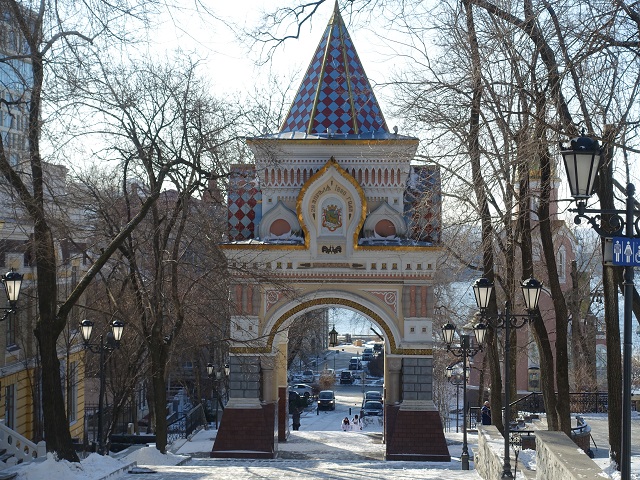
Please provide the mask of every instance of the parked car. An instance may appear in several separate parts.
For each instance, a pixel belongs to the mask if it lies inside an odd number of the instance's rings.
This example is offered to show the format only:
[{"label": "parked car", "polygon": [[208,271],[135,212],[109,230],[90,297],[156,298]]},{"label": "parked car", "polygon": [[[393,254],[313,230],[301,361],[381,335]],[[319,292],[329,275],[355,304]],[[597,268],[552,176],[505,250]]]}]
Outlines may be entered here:
[{"label": "parked car", "polygon": [[335,396],[333,390],[325,390],[319,392],[317,406],[318,410],[327,409],[331,410],[335,410]]},{"label": "parked car", "polygon": [[360,357],[352,357],[350,360],[349,366],[349,370],[361,370],[362,366]]},{"label": "parked car", "polygon": [[383,416],[383,406],[381,401],[375,401],[371,400],[373,401],[368,401],[364,403],[363,407],[361,412],[362,416]]},{"label": "parked car", "polygon": [[295,384],[289,387],[289,391],[297,392],[298,394],[307,398],[307,399],[311,397],[313,394],[313,389],[310,385],[306,384]]},{"label": "parked car", "polygon": [[381,392],[377,391],[367,391],[364,396],[363,403],[365,403],[372,400],[375,401],[379,401],[379,402],[383,403],[382,394]]},{"label": "parked car", "polygon": [[373,348],[366,348],[363,350],[362,357],[362,361],[370,361],[374,359],[374,352]]},{"label": "parked car", "polygon": [[311,370],[304,370],[302,376],[302,381],[305,382],[309,383],[314,381],[314,372]]},{"label": "parked car", "polygon": [[351,371],[342,371],[340,375],[340,384],[353,384],[353,376]]}]

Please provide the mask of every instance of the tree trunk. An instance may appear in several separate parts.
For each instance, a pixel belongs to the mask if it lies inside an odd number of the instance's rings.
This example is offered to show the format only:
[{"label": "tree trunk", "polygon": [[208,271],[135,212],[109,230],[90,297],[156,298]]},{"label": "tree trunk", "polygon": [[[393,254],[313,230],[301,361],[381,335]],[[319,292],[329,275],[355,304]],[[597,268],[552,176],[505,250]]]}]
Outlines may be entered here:
[{"label": "tree trunk", "polygon": [[608,419],[610,454],[612,460],[620,465],[622,418],[622,373],[621,369],[622,361],[620,338],[618,297],[618,291],[616,287],[616,280],[615,269],[620,267],[603,266],[603,278],[606,336],[607,360]]},{"label": "tree trunk", "polygon": [[[559,424],[556,409],[555,380],[552,349],[545,323],[541,316],[537,315],[533,319],[531,326],[539,353],[541,390],[547,414],[547,424],[549,430],[557,430]],[[520,246],[522,266],[522,278],[525,279],[533,275],[533,256],[532,239],[530,182],[529,173],[530,161],[522,160],[521,165],[519,189],[520,193],[518,215],[520,238]],[[519,154],[523,152],[528,158],[529,150],[526,146],[529,139],[521,139],[520,143]],[[542,133],[537,132],[534,138],[541,138]]]},{"label": "tree trunk", "polygon": [[[488,280],[494,282],[493,230],[491,219],[491,215],[488,205],[480,160],[481,156],[479,143],[481,102],[482,96],[482,83],[480,55],[473,14],[473,10],[470,0],[463,0],[465,10],[467,29],[471,56],[472,98],[469,116],[469,136],[468,145],[474,190],[477,202],[481,225],[482,253],[483,257],[482,264],[483,273]],[[502,407],[501,389],[502,384],[496,339],[495,329],[491,328],[488,333],[486,341],[490,372],[491,390],[491,403],[494,411],[501,411]],[[500,415],[492,415],[492,423],[502,431],[503,423]],[[497,312],[495,290],[491,298],[489,314]]]},{"label": "tree trunk", "polygon": [[150,348],[153,400],[153,407],[155,414],[155,425],[156,447],[162,454],[166,453],[168,428],[167,427],[167,417],[166,413],[167,403],[167,397],[165,377],[167,360],[165,350],[161,343],[151,343]]},{"label": "tree trunk", "polygon": [[[613,267],[604,265],[603,270],[603,284],[606,333],[607,361],[608,414],[610,454],[612,460],[620,465],[622,426],[622,375],[621,368],[622,362],[619,317],[618,290],[622,277],[622,267]],[[615,208],[612,179],[613,175],[612,167],[613,149],[609,148],[604,151],[602,162],[595,185],[595,189],[600,201],[601,208],[607,210]],[[605,129],[604,136],[608,144],[612,145],[614,130],[608,125]],[[609,223],[610,215],[603,215],[601,221],[604,229]],[[601,239],[603,252],[605,239]]]},{"label": "tree trunk", "polygon": [[33,223],[33,245],[36,263],[38,305],[39,317],[35,325],[34,334],[37,340],[42,370],[42,408],[45,439],[48,451],[57,453],[58,458],[74,462],[79,460],[72,443],[64,399],[57,348],[57,342],[66,322],[66,315],[58,315],[57,308],[58,295],[56,261],[56,251],[51,230],[48,225],[44,205],[44,183],[42,161],[39,149],[41,112],[41,96],[44,77],[42,55],[36,49],[30,53],[33,81],[28,104],[28,147],[31,172],[31,190],[26,186],[18,173],[7,163],[4,151],[4,143],[2,149],[2,172],[19,197]]},{"label": "tree trunk", "polygon": [[547,274],[548,286],[551,292],[555,320],[556,334],[555,349],[556,347],[555,368],[558,395],[556,405],[560,430],[570,436],[571,430],[571,423],[569,393],[570,393],[568,363],[568,311],[563,292],[559,282],[554,233],[552,229],[549,206],[551,199],[552,170],[551,161],[547,150],[544,148],[539,151],[541,178],[541,186],[540,205],[538,211],[539,219],[540,235]]}]

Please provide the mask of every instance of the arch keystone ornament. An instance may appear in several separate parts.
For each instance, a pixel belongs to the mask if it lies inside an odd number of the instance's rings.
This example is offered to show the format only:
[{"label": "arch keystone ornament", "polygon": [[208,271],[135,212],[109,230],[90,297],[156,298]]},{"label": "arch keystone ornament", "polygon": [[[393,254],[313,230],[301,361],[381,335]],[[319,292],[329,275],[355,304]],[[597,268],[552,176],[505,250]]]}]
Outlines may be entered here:
[{"label": "arch keystone ornament", "polygon": [[438,410],[433,403],[433,279],[440,251],[440,179],[438,167],[410,165],[418,146],[418,138],[390,133],[350,37],[336,7],[280,132],[247,139],[256,163],[232,169],[253,181],[230,181],[229,204],[229,241],[220,245],[230,265],[246,267],[229,269],[232,283],[230,293],[235,308],[230,317],[229,398],[212,451],[212,457],[273,458],[277,453],[277,445],[289,437],[287,346],[289,325],[310,311],[335,307],[356,311],[373,322],[384,337],[385,430],[386,458],[392,460],[450,461]]}]

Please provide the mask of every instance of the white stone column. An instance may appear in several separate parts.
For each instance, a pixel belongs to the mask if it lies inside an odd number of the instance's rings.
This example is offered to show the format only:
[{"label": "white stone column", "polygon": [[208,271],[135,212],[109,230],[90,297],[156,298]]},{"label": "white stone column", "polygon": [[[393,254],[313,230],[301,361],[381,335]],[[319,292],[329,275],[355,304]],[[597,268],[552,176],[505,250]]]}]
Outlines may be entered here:
[{"label": "white stone column", "polygon": [[401,401],[401,384],[400,382],[402,366],[402,357],[399,356],[385,355],[384,376],[385,400],[385,404],[392,405]]}]

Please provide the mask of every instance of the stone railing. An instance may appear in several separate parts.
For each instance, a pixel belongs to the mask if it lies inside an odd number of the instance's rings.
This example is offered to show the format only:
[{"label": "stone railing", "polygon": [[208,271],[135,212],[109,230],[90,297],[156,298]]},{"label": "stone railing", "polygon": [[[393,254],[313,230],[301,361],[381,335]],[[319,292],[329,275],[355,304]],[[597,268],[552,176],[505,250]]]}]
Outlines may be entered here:
[{"label": "stone railing", "polygon": [[[535,432],[536,450],[536,464],[535,471],[524,469],[522,464],[517,465],[519,478],[545,480],[553,478],[568,480],[575,480],[587,478],[598,478],[602,473],[602,469],[580,449],[576,445],[567,435],[561,432],[539,430]],[[487,426],[479,426],[478,435],[478,449],[474,453],[474,462],[476,471],[484,479],[491,479],[500,478],[503,470],[504,454],[504,441],[502,436],[495,426],[489,425]],[[511,461],[512,472],[514,469],[514,456],[512,452]]]},{"label": "stone railing", "polygon": [[[474,453],[474,462],[475,468],[479,475],[484,479],[492,479],[501,478],[503,472],[504,458],[504,441],[503,437],[497,428],[492,425],[478,425],[478,449]],[[523,468],[522,464],[515,464],[515,457],[512,452],[510,459],[512,474],[517,468],[517,478],[532,479],[536,478],[535,472]]]},{"label": "stone railing", "polygon": [[536,451],[537,479],[561,478],[565,480],[573,480],[589,478],[595,479],[602,475],[602,469],[580,449],[576,448],[576,443],[562,432],[552,431],[538,431],[536,435]]},{"label": "stone railing", "polygon": [[0,420],[0,449],[6,450],[5,454],[12,455],[4,462],[0,462],[0,469],[9,467],[21,463],[26,463],[38,459],[42,460],[46,459],[46,444],[43,440],[36,444],[4,425],[4,420]]}]

